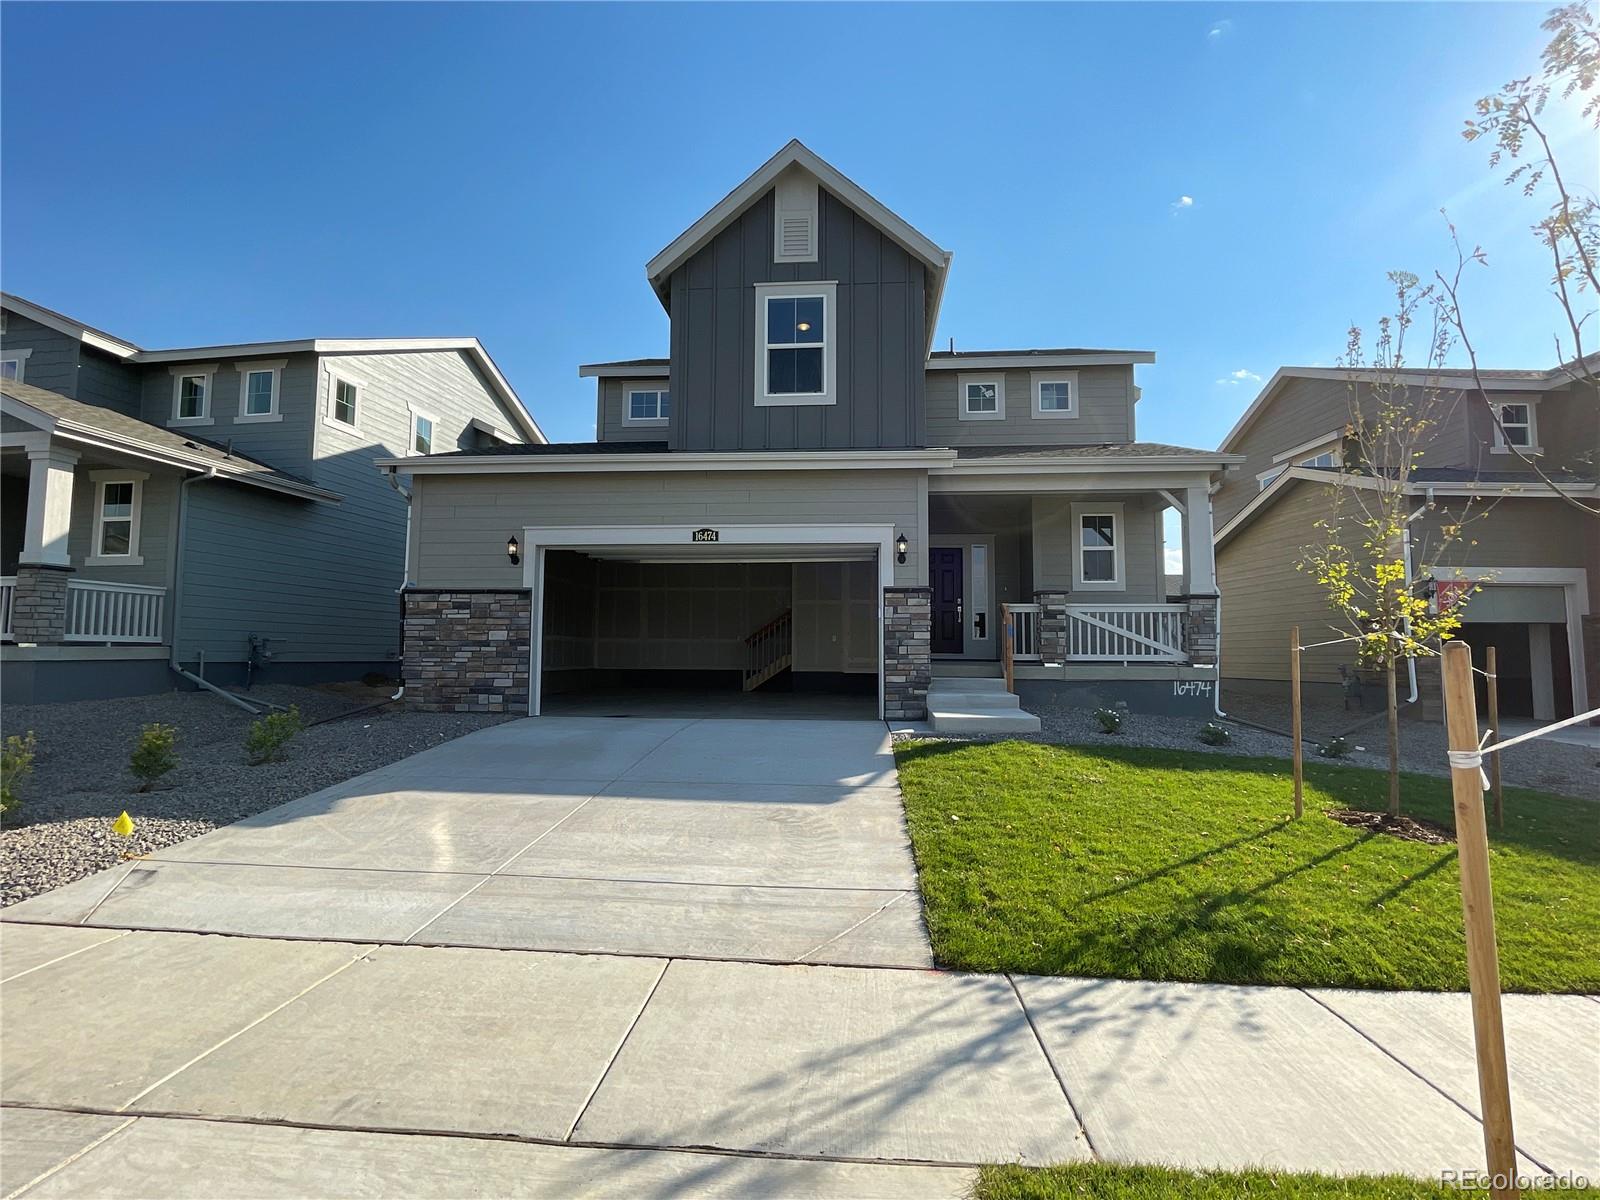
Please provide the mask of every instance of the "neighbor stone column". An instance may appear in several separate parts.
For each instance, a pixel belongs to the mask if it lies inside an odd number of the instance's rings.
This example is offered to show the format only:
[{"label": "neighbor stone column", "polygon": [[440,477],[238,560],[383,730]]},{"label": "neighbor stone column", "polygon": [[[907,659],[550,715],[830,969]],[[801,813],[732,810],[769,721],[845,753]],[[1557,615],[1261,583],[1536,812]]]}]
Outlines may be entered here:
[{"label": "neighbor stone column", "polygon": [[71,567],[21,563],[17,566],[12,615],[12,634],[14,641],[20,644],[57,644],[65,641],[66,629],[68,580],[72,572]]},{"label": "neighbor stone column", "polygon": [[1060,664],[1066,662],[1067,646],[1067,622],[1066,607],[1070,594],[1065,591],[1046,590],[1034,592],[1034,600],[1041,608],[1040,635],[1040,649],[1043,663]]},{"label": "neighbor stone column", "polygon": [[922,720],[927,717],[927,696],[931,680],[931,589],[927,587],[885,587],[883,592],[884,614],[884,679],[885,719]]},{"label": "neighbor stone column", "polygon": [[1600,615],[1584,615],[1581,619],[1582,638],[1587,696],[1587,708],[1600,707]]},{"label": "neighbor stone column", "polygon": [[424,711],[501,713],[527,712],[529,697],[531,635],[531,594],[528,590],[494,591],[408,589],[405,593],[405,613],[403,629],[402,676],[408,706]]},{"label": "neighbor stone column", "polygon": [[1219,599],[1217,595],[1191,595],[1185,597],[1187,608],[1184,631],[1186,652],[1190,663],[1200,665],[1216,664],[1218,659],[1219,613]]}]

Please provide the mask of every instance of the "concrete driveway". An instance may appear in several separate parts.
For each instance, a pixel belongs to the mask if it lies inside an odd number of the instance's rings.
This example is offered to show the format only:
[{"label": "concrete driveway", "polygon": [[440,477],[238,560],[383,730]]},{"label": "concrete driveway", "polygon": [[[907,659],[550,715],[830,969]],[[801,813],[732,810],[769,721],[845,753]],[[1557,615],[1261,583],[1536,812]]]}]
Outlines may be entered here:
[{"label": "concrete driveway", "polygon": [[676,720],[546,717],[496,726],[11,908],[5,919],[119,928],[399,943],[901,967],[931,967],[888,735],[881,721]]}]

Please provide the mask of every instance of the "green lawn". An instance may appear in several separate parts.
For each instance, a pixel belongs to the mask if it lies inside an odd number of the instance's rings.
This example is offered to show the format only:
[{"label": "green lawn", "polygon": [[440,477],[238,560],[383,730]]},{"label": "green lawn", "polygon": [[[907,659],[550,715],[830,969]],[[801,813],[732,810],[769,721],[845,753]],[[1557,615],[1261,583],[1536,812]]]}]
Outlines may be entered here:
[{"label": "green lawn", "polygon": [[[1394,1176],[1337,1178],[1323,1175],[1258,1171],[1194,1173],[1163,1168],[1091,1163],[1036,1169],[1007,1166],[986,1167],[980,1173],[974,1200],[1422,1200],[1487,1196],[1487,1189],[1467,1188]],[[1587,1187],[1550,1192],[1551,1196],[1596,1198],[1600,1189]]]},{"label": "green lawn", "polygon": [[[934,953],[940,965],[957,969],[1166,980],[1457,990],[1467,987],[1455,847],[1405,841],[1340,825],[1324,814],[1324,807],[1382,808],[1386,778],[1378,771],[1308,763],[1305,818],[1293,821],[1288,761],[1112,745],[1060,747],[1031,743],[967,744],[923,741],[896,749]],[[1600,804],[1508,787],[1505,830],[1491,830],[1491,855],[1503,988],[1528,992],[1600,991]],[[1408,774],[1403,781],[1403,811],[1451,825],[1449,781]]]}]

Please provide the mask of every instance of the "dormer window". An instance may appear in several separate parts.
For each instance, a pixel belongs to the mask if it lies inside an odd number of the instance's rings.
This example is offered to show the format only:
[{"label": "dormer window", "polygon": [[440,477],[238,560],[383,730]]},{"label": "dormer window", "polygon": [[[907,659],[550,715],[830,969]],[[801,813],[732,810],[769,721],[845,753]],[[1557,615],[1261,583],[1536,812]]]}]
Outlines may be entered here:
[{"label": "dormer window", "polygon": [[1504,403],[1494,406],[1498,422],[1495,429],[1494,453],[1510,453],[1513,446],[1518,450],[1537,453],[1540,449],[1537,445],[1535,407],[1530,403]]},{"label": "dormer window", "polygon": [[760,406],[835,404],[836,321],[835,317],[836,283],[757,284],[758,353],[755,403]]},{"label": "dormer window", "polygon": [[657,386],[641,387],[629,386],[624,389],[623,424],[631,425],[665,426],[671,417],[671,395],[667,388]]}]

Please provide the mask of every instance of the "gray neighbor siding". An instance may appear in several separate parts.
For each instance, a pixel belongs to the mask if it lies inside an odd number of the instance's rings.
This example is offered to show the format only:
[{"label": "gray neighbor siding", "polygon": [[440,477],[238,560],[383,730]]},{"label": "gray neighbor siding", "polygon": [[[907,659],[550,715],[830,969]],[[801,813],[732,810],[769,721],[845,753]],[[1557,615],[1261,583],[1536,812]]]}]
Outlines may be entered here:
[{"label": "gray neighbor siding", "polygon": [[[923,368],[926,350],[925,273],[922,263],[820,186],[817,263],[773,263],[773,194],[769,192],[670,276],[671,388],[677,414],[668,432],[673,450],[819,450],[917,447],[923,443]],[[837,281],[837,396],[835,404],[759,407],[754,404],[756,283],[806,280]]]},{"label": "gray neighbor siding", "polygon": [[[927,444],[932,447],[1061,445],[1119,443],[1134,440],[1134,369],[1129,365],[1089,366],[1053,371],[1049,369],[987,371],[978,363],[959,370],[928,370],[926,377]],[[1005,412],[1004,419],[962,420],[959,415],[959,378],[964,375],[989,378],[1004,376]],[[1036,372],[1041,378],[1075,374],[1078,382],[1078,417],[1033,417],[1032,379]]]},{"label": "gray neighbor siding", "polygon": [[[143,367],[140,418],[154,425],[179,430],[215,444],[227,446],[288,473],[304,477],[311,475],[312,427],[316,415],[317,359],[312,353],[233,360],[198,360],[194,363],[154,364]],[[279,375],[279,421],[239,421],[243,380],[242,363],[281,362],[285,364]],[[214,363],[216,368],[211,380],[212,392],[209,405],[211,424],[173,426],[175,370]]]},{"label": "gray neighbor siding", "polygon": [[667,377],[630,379],[602,378],[598,380],[598,416],[596,434],[596,441],[670,441],[672,420],[663,425],[627,424],[624,417],[624,398],[628,390],[652,390],[669,388]]},{"label": "gray neighbor siding", "polygon": [[[284,431],[278,424],[230,426],[252,434],[263,429],[309,443],[298,473],[345,498],[339,503],[303,501],[227,484],[203,483],[191,488],[179,655],[188,662],[203,650],[208,661],[242,662],[250,633],[270,638],[274,663],[345,664],[346,673],[392,665],[398,654],[398,592],[403,583],[408,507],[373,463],[376,459],[407,453],[413,406],[436,418],[435,448],[443,452],[474,443],[466,422],[476,417],[508,430],[516,427],[464,353],[445,351],[333,356],[292,362],[283,379]],[[362,386],[356,431],[330,425],[326,419],[335,374]],[[237,373],[219,370],[215,383],[220,414],[237,412]]]},{"label": "gray neighbor siding", "polygon": [[8,309],[6,313],[6,333],[0,337],[0,348],[7,350],[26,350],[31,352],[22,365],[23,381],[29,384],[54,391],[72,398],[77,398],[79,343],[77,339],[40,324]]}]

